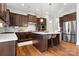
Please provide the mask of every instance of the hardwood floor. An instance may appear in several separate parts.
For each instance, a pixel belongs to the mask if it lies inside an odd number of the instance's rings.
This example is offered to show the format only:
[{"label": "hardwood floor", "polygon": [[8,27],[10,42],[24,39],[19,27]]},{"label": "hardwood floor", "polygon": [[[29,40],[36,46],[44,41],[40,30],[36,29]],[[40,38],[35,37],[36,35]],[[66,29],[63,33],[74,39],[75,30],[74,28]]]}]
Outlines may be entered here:
[{"label": "hardwood floor", "polygon": [[44,52],[41,52],[32,45],[23,46],[19,47],[17,45],[17,56],[79,56],[79,46],[77,46],[74,44],[62,41],[61,44],[55,47],[51,48],[52,47],[48,48],[48,50]]}]

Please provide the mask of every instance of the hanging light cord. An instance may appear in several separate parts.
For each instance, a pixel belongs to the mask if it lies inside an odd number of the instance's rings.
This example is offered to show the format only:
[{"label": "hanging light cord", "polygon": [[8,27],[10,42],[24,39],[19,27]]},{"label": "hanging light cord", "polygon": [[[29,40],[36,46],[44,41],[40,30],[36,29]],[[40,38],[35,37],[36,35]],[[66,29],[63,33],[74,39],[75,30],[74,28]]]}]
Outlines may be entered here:
[{"label": "hanging light cord", "polygon": [[53,4],[49,3],[49,16],[51,19],[51,5]]},{"label": "hanging light cord", "polygon": [[41,3],[41,19],[43,15],[43,3]]}]

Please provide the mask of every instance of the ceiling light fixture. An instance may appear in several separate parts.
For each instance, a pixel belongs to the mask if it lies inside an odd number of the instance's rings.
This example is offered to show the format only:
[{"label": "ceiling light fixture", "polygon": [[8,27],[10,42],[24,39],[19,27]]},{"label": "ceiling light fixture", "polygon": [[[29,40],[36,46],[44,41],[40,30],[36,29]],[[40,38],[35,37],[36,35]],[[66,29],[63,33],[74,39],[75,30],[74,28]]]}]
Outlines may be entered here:
[{"label": "ceiling light fixture", "polygon": [[67,3],[64,3],[65,6]]},{"label": "ceiling light fixture", "polygon": [[43,3],[41,3],[41,13],[40,22],[43,22]]},{"label": "ceiling light fixture", "polygon": [[36,9],[36,11],[39,11],[39,9]]},{"label": "ceiling light fixture", "polygon": [[21,6],[24,6],[24,3],[22,3]]},{"label": "ceiling light fixture", "polygon": [[52,23],[52,21],[49,21],[49,23]]},{"label": "ceiling light fixture", "polygon": [[52,23],[52,14],[51,16],[52,11],[51,6],[52,8],[52,3],[49,3],[49,21],[50,19],[49,23]]},{"label": "ceiling light fixture", "polygon": [[43,18],[42,19],[41,17],[40,22],[43,22]]}]

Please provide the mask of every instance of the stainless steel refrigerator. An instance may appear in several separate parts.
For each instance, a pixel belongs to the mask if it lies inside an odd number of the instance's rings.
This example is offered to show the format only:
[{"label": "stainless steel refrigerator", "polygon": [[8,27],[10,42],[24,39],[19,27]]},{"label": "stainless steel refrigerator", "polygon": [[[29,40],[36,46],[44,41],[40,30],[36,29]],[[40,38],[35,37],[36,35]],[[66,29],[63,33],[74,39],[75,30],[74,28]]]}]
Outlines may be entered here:
[{"label": "stainless steel refrigerator", "polygon": [[76,35],[77,27],[76,29],[77,25],[76,27],[76,21],[69,21],[67,22],[63,22],[63,40],[67,42],[76,43]]}]

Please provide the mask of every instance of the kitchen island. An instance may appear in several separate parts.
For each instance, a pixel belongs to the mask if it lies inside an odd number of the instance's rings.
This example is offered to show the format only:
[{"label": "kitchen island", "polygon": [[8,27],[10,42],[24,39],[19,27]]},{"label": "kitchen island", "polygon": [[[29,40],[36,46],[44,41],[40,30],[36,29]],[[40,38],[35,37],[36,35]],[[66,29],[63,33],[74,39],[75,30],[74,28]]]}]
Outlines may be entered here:
[{"label": "kitchen island", "polygon": [[60,41],[60,33],[58,32],[31,32],[33,33],[33,37],[34,41],[32,42],[35,44],[33,44],[39,51],[43,52],[47,50],[49,46],[49,39],[51,41],[51,45],[52,47],[55,46],[59,45]]},{"label": "kitchen island", "polygon": [[16,55],[15,51],[16,53],[15,49],[16,51],[16,40],[18,39],[16,35],[14,34],[16,33],[1,33],[0,36],[0,56],[15,56]]}]

